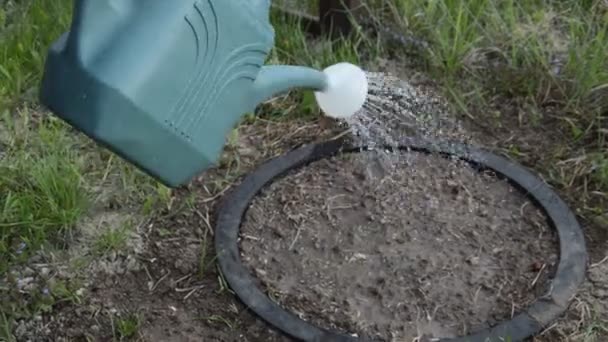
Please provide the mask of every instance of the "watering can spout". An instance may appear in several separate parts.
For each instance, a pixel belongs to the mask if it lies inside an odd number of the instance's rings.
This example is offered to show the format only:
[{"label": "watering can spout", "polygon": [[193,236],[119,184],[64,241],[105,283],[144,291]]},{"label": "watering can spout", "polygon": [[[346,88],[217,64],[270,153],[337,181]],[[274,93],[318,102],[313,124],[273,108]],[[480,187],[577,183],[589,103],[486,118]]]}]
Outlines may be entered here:
[{"label": "watering can spout", "polygon": [[347,118],[360,110],[366,101],[368,89],[367,78],[363,70],[351,63],[338,63],[320,71],[310,68],[298,66],[267,66],[262,68],[254,84],[256,105],[277,94],[296,88],[314,90],[317,103],[325,115],[335,118]]},{"label": "watering can spout", "polygon": [[295,88],[300,88],[318,91],[324,91],[328,86],[328,81],[327,77],[323,72],[310,68],[298,66],[286,66],[281,65],[277,66],[266,66],[261,69],[254,83],[254,87],[256,103],[261,103],[277,94],[282,93]]}]

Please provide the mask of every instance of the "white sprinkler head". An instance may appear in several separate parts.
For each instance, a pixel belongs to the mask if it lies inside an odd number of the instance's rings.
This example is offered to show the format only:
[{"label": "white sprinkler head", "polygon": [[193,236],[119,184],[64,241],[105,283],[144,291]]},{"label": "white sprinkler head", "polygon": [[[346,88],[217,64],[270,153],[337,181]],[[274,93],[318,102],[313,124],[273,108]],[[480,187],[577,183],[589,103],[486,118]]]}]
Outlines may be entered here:
[{"label": "white sprinkler head", "polygon": [[328,116],[334,118],[347,118],[353,115],[362,108],[367,98],[368,92],[368,82],[365,72],[359,67],[349,63],[338,63],[323,70],[327,77],[328,81],[328,86],[326,90],[321,92],[315,92],[315,98],[322,111]]}]

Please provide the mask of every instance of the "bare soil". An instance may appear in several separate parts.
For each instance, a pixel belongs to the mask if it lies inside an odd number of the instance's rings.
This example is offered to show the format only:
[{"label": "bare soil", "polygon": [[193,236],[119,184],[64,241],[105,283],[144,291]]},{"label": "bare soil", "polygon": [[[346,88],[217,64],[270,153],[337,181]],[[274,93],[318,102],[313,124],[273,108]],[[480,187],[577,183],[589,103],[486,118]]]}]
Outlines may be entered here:
[{"label": "bare soil", "polygon": [[440,156],[415,153],[389,153],[376,151],[338,157],[317,162],[283,178],[267,188],[252,204],[242,227],[242,257],[271,296],[282,305],[309,321],[350,334],[395,341],[411,341],[417,338],[455,337],[509,318],[548,290],[547,280],[557,262],[557,241],[544,216],[526,198],[506,182],[488,173],[481,174],[464,162],[449,160]]}]

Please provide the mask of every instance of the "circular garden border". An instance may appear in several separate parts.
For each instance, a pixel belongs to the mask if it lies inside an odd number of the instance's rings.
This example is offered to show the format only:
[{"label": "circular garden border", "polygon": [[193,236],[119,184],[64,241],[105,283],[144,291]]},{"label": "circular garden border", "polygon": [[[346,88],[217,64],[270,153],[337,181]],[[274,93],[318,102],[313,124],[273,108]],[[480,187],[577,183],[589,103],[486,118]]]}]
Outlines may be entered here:
[{"label": "circular garden border", "polygon": [[[521,341],[538,333],[565,312],[571,299],[584,279],[588,257],[583,233],[575,216],[568,206],[546,183],[522,166],[501,156],[463,144],[447,142],[431,142],[409,138],[401,142],[398,148],[386,147],[387,150],[404,150],[439,154],[462,159],[481,169],[490,169],[505,177],[523,191],[545,211],[558,234],[560,249],[560,260],[548,293],[511,319],[467,336],[441,339],[439,341],[466,342]],[[363,147],[353,147],[344,140],[334,140],[326,142],[308,145],[291,151],[265,163],[244,178],[241,184],[223,198],[219,208],[216,226],[215,243],[219,266],[228,284],[245,305],[268,323],[294,338],[305,341],[325,341],[329,342],[348,341],[355,342],[363,339],[314,326],[282,308],[268,297],[256,285],[254,279],[241,262],[238,243],[241,222],[252,200],[263,188],[292,170],[305,166],[310,163],[342,153],[356,153],[370,149]]]}]

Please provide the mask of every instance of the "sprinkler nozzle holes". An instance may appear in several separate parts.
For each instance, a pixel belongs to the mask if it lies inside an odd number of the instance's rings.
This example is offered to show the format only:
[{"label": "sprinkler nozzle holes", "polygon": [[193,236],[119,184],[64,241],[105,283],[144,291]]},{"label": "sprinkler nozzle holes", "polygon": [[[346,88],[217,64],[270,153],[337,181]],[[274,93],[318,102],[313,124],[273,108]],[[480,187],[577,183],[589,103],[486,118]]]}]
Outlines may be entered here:
[{"label": "sprinkler nozzle holes", "polygon": [[328,81],[328,87],[323,91],[315,92],[315,97],[319,106],[326,116],[343,119],[352,116],[362,108],[367,98],[368,90],[368,81],[365,72],[357,66],[349,63],[338,63],[323,70],[327,77]]}]

